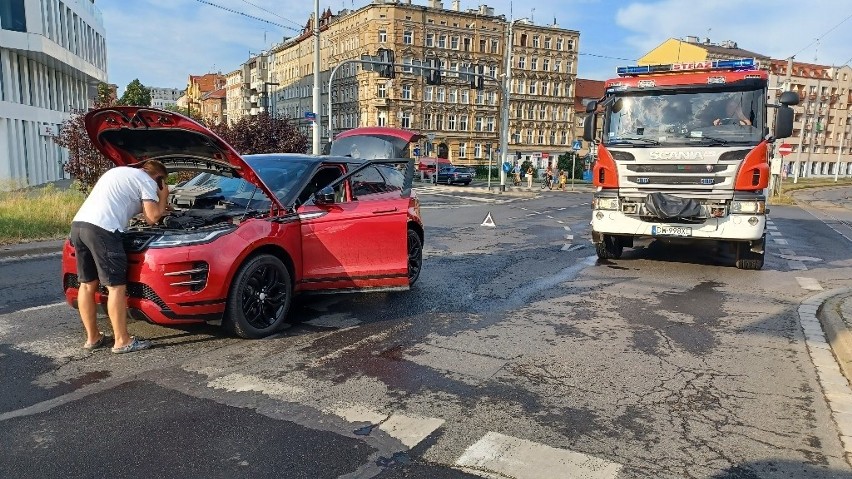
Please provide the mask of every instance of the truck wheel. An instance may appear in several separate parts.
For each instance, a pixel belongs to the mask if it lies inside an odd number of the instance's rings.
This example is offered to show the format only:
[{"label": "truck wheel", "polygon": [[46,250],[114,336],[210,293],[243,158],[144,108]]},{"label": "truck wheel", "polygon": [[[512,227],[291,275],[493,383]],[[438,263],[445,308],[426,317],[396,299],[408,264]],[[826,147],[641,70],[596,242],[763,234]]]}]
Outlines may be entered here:
[{"label": "truck wheel", "polygon": [[749,270],[761,270],[764,264],[765,252],[761,253],[751,252],[749,243],[736,243],[736,266],[738,269]]},{"label": "truck wheel", "polygon": [[622,243],[618,237],[610,235],[604,235],[602,243],[595,244],[597,256],[601,259],[618,259],[622,256],[623,248]]}]

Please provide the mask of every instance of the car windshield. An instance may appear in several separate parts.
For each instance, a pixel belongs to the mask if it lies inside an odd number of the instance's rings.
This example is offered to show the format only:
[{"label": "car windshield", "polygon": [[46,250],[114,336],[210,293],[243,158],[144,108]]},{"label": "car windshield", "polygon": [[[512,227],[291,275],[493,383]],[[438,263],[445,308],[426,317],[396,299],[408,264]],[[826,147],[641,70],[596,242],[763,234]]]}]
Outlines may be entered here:
[{"label": "car windshield", "polygon": [[331,156],[346,156],[354,158],[369,159],[386,159],[409,158],[408,142],[402,139],[386,135],[356,135],[349,137],[335,139],[332,143],[330,150]]},{"label": "car windshield", "polygon": [[[302,179],[309,172],[314,161],[306,159],[287,157],[280,155],[250,155],[243,158],[276,196],[281,203],[287,205],[295,193],[294,189],[302,184]],[[270,208],[270,200],[251,183],[241,178],[235,178],[217,175],[209,172],[204,172],[194,177],[174,190],[178,191],[194,189],[201,189],[219,193],[214,197],[222,203],[244,208],[262,210]]]},{"label": "car windshield", "polygon": [[763,101],[763,90],[713,91],[696,92],[679,90],[668,92],[627,92],[609,99],[606,112],[604,137],[606,145],[628,145],[638,147],[664,146],[674,144],[757,144],[762,140],[764,126]]}]

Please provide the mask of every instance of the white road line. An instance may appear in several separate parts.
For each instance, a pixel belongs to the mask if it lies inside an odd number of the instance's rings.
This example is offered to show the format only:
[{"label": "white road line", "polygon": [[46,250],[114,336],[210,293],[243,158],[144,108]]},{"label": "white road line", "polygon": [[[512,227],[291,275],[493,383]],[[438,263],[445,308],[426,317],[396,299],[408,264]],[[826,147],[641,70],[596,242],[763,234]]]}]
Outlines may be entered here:
[{"label": "white road line", "polygon": [[782,234],[780,232],[776,231],[768,231],[768,235],[771,236],[782,236]]},{"label": "white road line", "polygon": [[779,249],[779,251],[781,254],[794,256],[796,254],[794,250],[788,249]]},{"label": "white road line", "polygon": [[572,244],[570,243],[566,243],[561,249],[561,251],[570,251],[572,247]]},{"label": "white road line", "polygon": [[566,207],[562,207],[557,209],[559,210],[557,211],[562,211],[566,209]]},{"label": "white road line", "polygon": [[395,413],[379,425],[379,429],[402,442],[405,446],[412,448],[418,444],[445,423],[444,419],[412,416]]},{"label": "white road line", "polygon": [[796,277],[796,279],[801,288],[808,290],[817,291],[823,290],[823,288],[820,284],[819,281],[814,278],[804,277]]},{"label": "white road line", "polygon": [[773,240],[776,244],[787,245],[788,243],[789,242],[785,239],[779,238],[773,238]]},{"label": "white road line", "polygon": [[804,271],[808,269],[806,265],[801,261],[795,260],[788,260],[788,265],[791,270],[795,270]]},{"label": "white road line", "polygon": [[554,217],[549,215],[547,215],[547,218],[552,219],[554,219]]},{"label": "white road line", "polygon": [[571,230],[572,229],[568,226],[564,226],[564,228],[565,230],[570,232]]},{"label": "white road line", "polygon": [[567,235],[566,234],[565,239],[569,240],[573,240],[574,238],[574,236],[572,235]]},{"label": "white road line", "polygon": [[772,230],[776,230],[778,229],[777,226],[771,225],[767,226],[767,229]]},{"label": "white road line", "polygon": [[495,473],[505,477],[520,479],[603,478],[615,478],[623,465],[586,454],[565,449],[561,449],[493,432],[489,432],[476,443],[470,446],[455,463],[467,472],[484,477],[494,477]]},{"label": "white road line", "polygon": [[23,309],[15,312],[19,313],[35,311],[50,308],[67,304],[67,303],[63,301],[63,302],[54,303],[50,304],[37,306]]},{"label": "white road line", "polygon": [[557,220],[557,223],[562,224],[564,224],[564,222],[560,220]]}]

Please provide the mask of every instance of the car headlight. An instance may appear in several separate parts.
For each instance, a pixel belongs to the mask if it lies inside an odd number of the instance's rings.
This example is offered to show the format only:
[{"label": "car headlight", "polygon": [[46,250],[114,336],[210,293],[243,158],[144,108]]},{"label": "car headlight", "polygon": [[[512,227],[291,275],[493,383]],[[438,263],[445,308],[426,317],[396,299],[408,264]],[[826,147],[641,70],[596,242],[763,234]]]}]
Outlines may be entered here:
[{"label": "car headlight", "polygon": [[149,244],[149,248],[161,248],[206,243],[234,230],[232,229],[220,229],[222,230],[207,231],[178,234],[169,234],[161,236],[155,239]]},{"label": "car headlight", "polygon": [[761,214],[765,213],[765,201],[733,201],[731,205],[731,213],[757,214]]},{"label": "car headlight", "polygon": [[619,210],[619,203],[618,198],[614,197],[600,197],[598,198],[593,198],[592,205],[593,209],[606,210]]}]

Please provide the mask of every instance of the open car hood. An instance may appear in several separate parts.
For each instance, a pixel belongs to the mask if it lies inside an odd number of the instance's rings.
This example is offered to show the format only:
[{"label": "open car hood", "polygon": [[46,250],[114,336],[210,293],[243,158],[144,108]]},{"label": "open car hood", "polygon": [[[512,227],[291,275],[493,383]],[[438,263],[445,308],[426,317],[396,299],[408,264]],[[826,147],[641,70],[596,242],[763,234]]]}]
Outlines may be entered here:
[{"label": "open car hood", "polygon": [[233,148],[210,130],[191,119],[177,113],[146,107],[133,107],[121,106],[94,110],[87,113],[84,118],[85,127],[94,146],[117,166],[133,166],[146,160],[159,160],[171,170],[182,170],[213,171],[222,175],[242,178],[260,188],[278,208],[282,208],[281,203],[255,172]]}]

